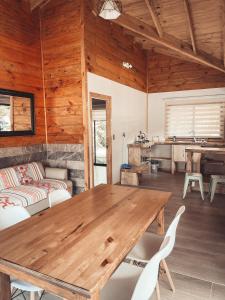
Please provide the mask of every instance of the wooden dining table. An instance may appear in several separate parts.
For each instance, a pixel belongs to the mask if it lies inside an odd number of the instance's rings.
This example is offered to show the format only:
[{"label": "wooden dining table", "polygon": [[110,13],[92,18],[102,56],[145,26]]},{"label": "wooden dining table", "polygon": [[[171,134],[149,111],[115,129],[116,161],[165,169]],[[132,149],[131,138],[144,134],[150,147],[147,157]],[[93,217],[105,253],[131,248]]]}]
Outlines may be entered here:
[{"label": "wooden dining table", "polygon": [[87,191],[64,202],[0,232],[0,300],[11,300],[10,283],[10,276],[14,277],[40,287],[48,292],[69,300],[83,300],[88,299],[95,300],[100,299],[100,292],[118,266],[147,229],[152,222],[157,221],[159,235],[164,233],[164,208],[172,193],[117,185],[100,185],[95,188]]}]

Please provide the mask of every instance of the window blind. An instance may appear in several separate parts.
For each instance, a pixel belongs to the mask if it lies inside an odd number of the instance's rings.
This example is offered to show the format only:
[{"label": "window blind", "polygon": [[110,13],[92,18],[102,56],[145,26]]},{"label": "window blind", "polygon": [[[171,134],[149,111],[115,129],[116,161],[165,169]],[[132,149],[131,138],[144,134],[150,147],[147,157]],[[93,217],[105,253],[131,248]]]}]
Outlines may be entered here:
[{"label": "window blind", "polygon": [[191,137],[214,138],[224,138],[224,124],[225,106],[225,102],[216,102],[218,103],[184,104],[166,104],[166,133],[167,137],[174,137],[172,136],[188,138]]}]

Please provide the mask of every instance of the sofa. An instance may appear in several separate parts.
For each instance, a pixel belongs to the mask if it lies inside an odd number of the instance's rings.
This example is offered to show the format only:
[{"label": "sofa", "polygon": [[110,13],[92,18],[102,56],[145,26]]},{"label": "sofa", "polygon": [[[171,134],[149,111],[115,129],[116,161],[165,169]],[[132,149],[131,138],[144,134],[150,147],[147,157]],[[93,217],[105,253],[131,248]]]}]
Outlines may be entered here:
[{"label": "sofa", "polygon": [[0,209],[4,209],[5,207],[15,205],[19,205],[25,207],[29,212],[32,215],[36,213],[49,207],[48,195],[53,191],[59,189],[65,189],[69,191],[72,196],[72,182],[68,180],[67,169],[53,168],[44,168],[41,162],[33,162],[32,163],[24,164],[2,169],[0,169]]}]

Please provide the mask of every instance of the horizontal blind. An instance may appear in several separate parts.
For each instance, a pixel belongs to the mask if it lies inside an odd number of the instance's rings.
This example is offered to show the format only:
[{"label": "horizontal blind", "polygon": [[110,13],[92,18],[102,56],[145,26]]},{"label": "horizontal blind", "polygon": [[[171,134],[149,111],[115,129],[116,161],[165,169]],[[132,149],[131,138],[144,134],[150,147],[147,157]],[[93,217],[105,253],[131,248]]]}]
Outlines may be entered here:
[{"label": "horizontal blind", "polygon": [[168,104],[166,107],[166,133],[167,137],[173,137],[173,136],[186,138],[196,136],[194,137],[211,138],[224,138],[224,126],[225,104],[224,102],[217,102],[219,103],[190,104]]}]

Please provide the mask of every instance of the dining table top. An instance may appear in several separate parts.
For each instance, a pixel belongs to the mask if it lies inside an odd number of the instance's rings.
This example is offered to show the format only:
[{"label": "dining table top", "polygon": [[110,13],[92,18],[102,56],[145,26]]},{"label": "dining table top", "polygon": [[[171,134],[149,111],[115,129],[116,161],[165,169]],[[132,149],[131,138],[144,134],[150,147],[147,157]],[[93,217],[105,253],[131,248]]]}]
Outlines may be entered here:
[{"label": "dining table top", "polygon": [[[100,185],[40,213],[0,232],[0,272],[27,281],[68,300],[79,299],[99,299],[94,297],[105,284],[118,266],[168,202],[171,193],[167,192],[116,185]],[[85,298],[77,298],[77,294]]]}]

